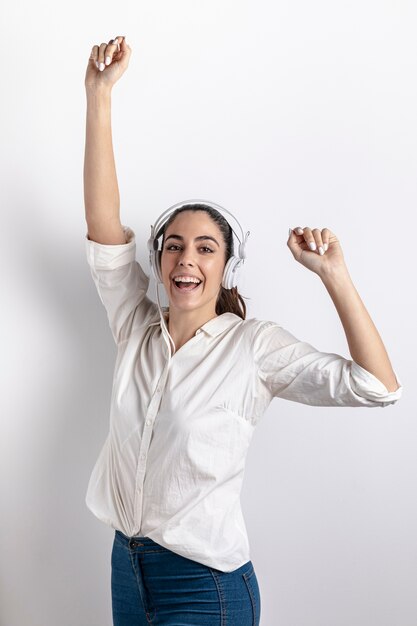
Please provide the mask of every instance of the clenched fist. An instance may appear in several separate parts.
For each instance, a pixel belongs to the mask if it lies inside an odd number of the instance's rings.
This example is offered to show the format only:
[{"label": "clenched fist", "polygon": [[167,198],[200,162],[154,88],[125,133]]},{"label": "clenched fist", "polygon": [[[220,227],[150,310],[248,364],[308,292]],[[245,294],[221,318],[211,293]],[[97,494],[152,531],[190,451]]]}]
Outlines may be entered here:
[{"label": "clenched fist", "polygon": [[298,227],[294,229],[289,229],[289,235],[287,244],[293,256],[296,260],[307,268],[321,276],[327,272],[340,270],[346,268],[343,252],[339,241],[337,237],[330,229],[326,228],[322,229],[306,227],[304,228]]},{"label": "clenched fist", "polygon": [[118,36],[107,43],[103,43],[99,46],[93,45],[89,59],[85,79],[85,88],[91,90],[104,87],[110,90],[117,81],[127,69],[131,53],[131,49],[127,43],[124,36]]}]

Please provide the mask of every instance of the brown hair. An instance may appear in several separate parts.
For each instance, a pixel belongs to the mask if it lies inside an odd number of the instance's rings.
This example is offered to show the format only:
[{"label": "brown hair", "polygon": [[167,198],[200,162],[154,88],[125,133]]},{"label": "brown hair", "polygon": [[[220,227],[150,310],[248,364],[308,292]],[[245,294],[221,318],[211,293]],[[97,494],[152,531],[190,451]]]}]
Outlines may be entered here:
[{"label": "brown hair", "polygon": [[[171,215],[163,227],[162,249],[163,249],[166,230],[178,214],[184,211],[204,211],[209,214],[212,219],[218,226],[221,232],[226,248],[225,261],[225,265],[230,257],[234,254],[234,248],[233,233],[232,229],[227,221],[220,212],[212,207],[199,203],[194,203],[177,209]],[[217,315],[227,312],[233,313],[239,316],[243,319],[246,319],[246,305],[243,299],[243,296],[239,294],[237,287],[232,287],[231,289],[227,289],[221,286],[216,303],[215,311]]]}]

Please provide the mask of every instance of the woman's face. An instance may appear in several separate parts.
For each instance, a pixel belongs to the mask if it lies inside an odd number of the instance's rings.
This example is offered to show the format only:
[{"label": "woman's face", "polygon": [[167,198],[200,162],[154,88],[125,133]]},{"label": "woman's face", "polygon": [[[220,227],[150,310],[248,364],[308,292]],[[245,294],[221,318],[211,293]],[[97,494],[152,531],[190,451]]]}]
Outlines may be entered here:
[{"label": "woman's face", "polygon": [[[175,309],[188,311],[200,308],[205,309],[215,315],[215,307],[221,285],[225,261],[225,244],[219,227],[205,211],[182,211],[166,229],[161,259],[162,278],[169,300],[170,310]],[[195,283],[187,283],[185,287],[178,287],[173,280],[174,276],[192,276],[201,280],[200,284],[189,291],[189,286]]]}]

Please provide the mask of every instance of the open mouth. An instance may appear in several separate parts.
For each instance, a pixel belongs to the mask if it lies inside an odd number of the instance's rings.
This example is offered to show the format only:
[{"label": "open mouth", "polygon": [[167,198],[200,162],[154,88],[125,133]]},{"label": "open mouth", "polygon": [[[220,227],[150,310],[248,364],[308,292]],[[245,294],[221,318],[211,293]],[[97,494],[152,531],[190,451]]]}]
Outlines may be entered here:
[{"label": "open mouth", "polygon": [[201,282],[197,284],[192,282],[180,282],[176,283],[174,279],[173,282],[175,289],[184,293],[185,293],[197,290],[202,284],[202,280]]}]

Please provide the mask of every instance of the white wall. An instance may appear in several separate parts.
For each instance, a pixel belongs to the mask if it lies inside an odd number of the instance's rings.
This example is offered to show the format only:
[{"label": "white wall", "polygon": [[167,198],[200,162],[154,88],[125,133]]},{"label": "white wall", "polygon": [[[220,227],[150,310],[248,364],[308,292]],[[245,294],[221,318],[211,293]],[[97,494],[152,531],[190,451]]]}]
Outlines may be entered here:
[{"label": "white wall", "polygon": [[107,432],[115,347],[85,259],[83,181],[85,118],[84,74],[92,45],[123,34],[132,48],[131,64],[113,92],[113,137],[121,197],[121,220],[137,232],[138,259],[148,271],[146,243],[152,222],[169,206],[185,198],[208,198],[235,213],[250,234],[241,290],[248,299],[248,316],[274,320],[320,349],[350,356],[336,308],[318,277],[295,261],[286,245],[289,226],[330,227],[339,237],[353,280],[382,337],[405,391],[400,403],[382,409],[313,407],[274,399],[257,428],[248,458],[242,502],[262,598],[262,626],[415,626],[417,619],[416,409],[413,397],[416,344],[415,254],[416,158],[416,5],[410,0],[291,1],[279,2],[230,0],[129,2],[31,3],[19,1],[4,7],[1,72],[2,355],[0,569],[0,626],[111,626],[110,555],[114,532],[93,516],[83,503],[88,479]]}]

